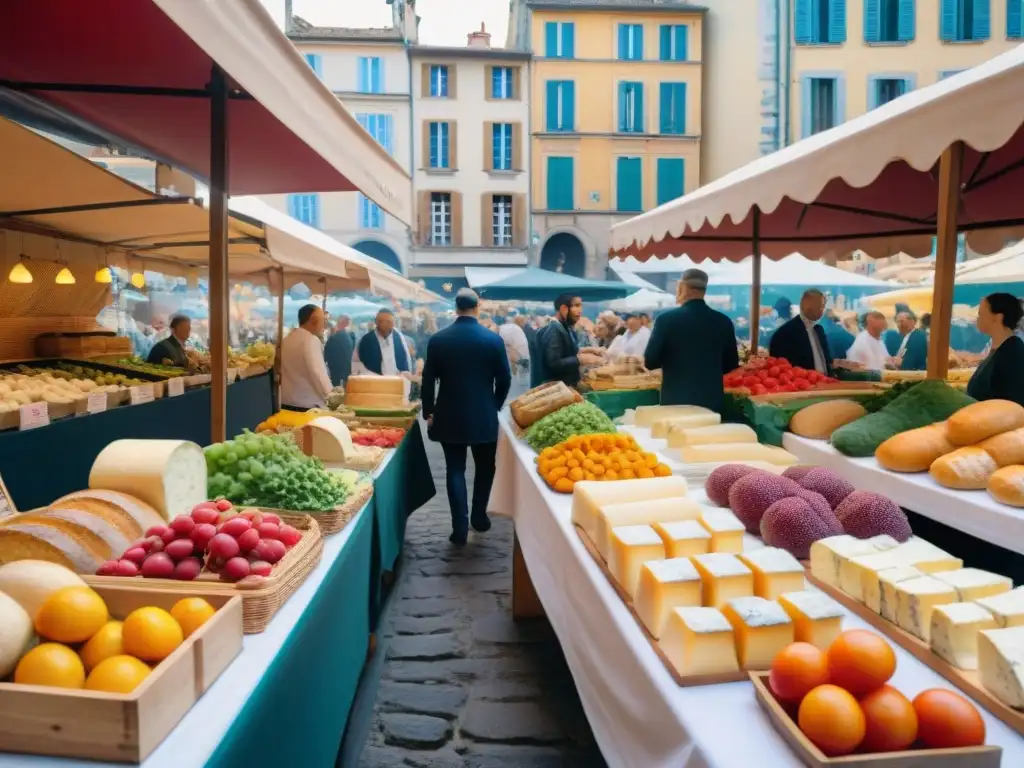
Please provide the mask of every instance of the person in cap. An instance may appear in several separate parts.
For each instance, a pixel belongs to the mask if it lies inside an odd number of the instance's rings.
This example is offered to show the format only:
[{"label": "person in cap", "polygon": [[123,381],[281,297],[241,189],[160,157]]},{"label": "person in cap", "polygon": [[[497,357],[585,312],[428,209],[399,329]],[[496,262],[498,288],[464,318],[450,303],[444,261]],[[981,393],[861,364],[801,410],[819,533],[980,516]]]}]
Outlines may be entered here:
[{"label": "person in cap", "polygon": [[685,404],[702,406],[721,413],[724,398],[723,375],[739,366],[736,337],[733,323],[726,315],[711,308],[704,301],[709,277],[701,270],[691,269],[684,272],[677,288],[677,302],[681,305],[657,317],[645,354],[645,365],[649,370],[662,369],[661,405]]},{"label": "person in cap", "polygon": [[824,314],[826,300],[823,293],[816,289],[808,289],[801,297],[799,314],[786,322],[775,331],[770,340],[769,349],[769,356],[786,359],[792,366],[816,371],[823,375],[832,375],[832,357],[824,328],[819,323]]},{"label": "person in cap", "polygon": [[184,346],[191,333],[191,319],[184,314],[176,314],[170,320],[170,336],[155,344],[150,351],[146,362],[150,364],[167,365],[184,368],[188,368],[188,360]]},{"label": "person in cap", "polygon": [[[433,335],[428,342],[421,389],[422,411],[428,426],[428,437],[442,445],[446,464],[446,485],[452,519],[451,542],[459,547],[466,543],[470,524],[478,533],[490,529],[487,506],[494,477],[498,421],[497,416],[511,387],[511,372],[502,337],[485,329],[478,321],[479,297],[473,289],[463,288],[456,293],[455,301],[457,318],[453,324]],[[476,470],[472,501],[469,503],[465,476],[467,451],[472,452]]]}]

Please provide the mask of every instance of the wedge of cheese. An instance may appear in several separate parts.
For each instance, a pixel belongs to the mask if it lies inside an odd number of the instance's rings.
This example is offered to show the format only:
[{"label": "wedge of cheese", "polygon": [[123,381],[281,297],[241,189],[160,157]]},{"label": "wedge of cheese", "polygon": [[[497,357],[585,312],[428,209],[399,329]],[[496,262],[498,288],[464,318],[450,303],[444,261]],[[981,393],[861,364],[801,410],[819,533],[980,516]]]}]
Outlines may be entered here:
[{"label": "wedge of cheese", "polygon": [[608,559],[609,536],[611,529],[621,526],[642,525],[651,525],[657,522],[674,522],[684,520],[696,520],[701,512],[701,506],[691,499],[683,497],[672,498],[604,505],[599,509],[595,543],[603,558]]},{"label": "wedge of cheese", "polygon": [[700,406],[686,405],[676,405],[674,406],[639,406],[634,412],[634,421],[637,426],[650,427],[657,421],[669,419],[675,417],[681,417],[699,414],[711,414],[715,412]]},{"label": "wedge of cheese", "polygon": [[634,603],[636,613],[655,640],[659,638],[671,611],[679,607],[700,607],[702,598],[700,576],[690,559],[683,557],[677,557],[672,559],[647,561],[641,567],[638,587]]},{"label": "wedge of cheese", "polygon": [[666,554],[668,558],[679,558],[708,553],[711,549],[711,533],[697,520],[685,520],[674,522],[659,522],[654,524],[654,529],[659,533],[666,547]]},{"label": "wedge of cheese", "polygon": [[298,441],[306,455],[316,457],[327,463],[343,463],[352,457],[356,452],[349,429],[346,424],[339,419],[332,416],[328,416],[315,419],[297,429],[302,434]]},{"label": "wedge of cheese", "polygon": [[776,602],[752,596],[732,599],[723,606],[722,613],[733,627],[739,664],[744,670],[762,670],[769,669],[774,658],[783,649],[794,642],[794,624],[784,609]]},{"label": "wedge of cheese", "polygon": [[680,431],[696,428],[719,425],[721,421],[720,414],[710,412],[708,413],[697,413],[665,419],[654,422],[651,426],[651,436],[655,438],[673,440],[672,436]]},{"label": "wedge of cheese", "polygon": [[696,445],[722,443],[757,443],[758,439],[754,430],[745,424],[719,424],[710,426],[675,429],[677,433],[673,438],[675,443],[679,445]]},{"label": "wedge of cheese", "polygon": [[947,584],[931,576],[903,581],[896,585],[897,612],[897,626],[927,642],[930,640],[931,617],[936,606],[958,602],[958,596],[956,590]]},{"label": "wedge of cheese", "polygon": [[864,602],[864,585],[877,578],[877,573],[882,569],[900,566],[913,566],[926,573],[932,573],[960,569],[963,564],[962,560],[954,557],[921,538],[913,538],[902,544],[875,554],[851,558],[840,565],[840,588],[846,593],[859,601]]},{"label": "wedge of cheese", "polygon": [[762,461],[781,466],[790,466],[798,463],[797,456],[779,447],[763,445],[758,443],[719,443],[696,445],[688,445],[677,441],[674,433],[669,433],[669,448],[676,448],[681,461],[688,464],[718,462]]},{"label": "wedge of cheese", "polygon": [[608,558],[608,568],[614,578],[631,598],[635,597],[639,582],[641,566],[648,561],[665,559],[665,549],[661,537],[649,525],[628,525],[612,528],[610,536],[610,544]]},{"label": "wedge of cheese", "polygon": [[738,672],[739,668],[732,625],[718,609],[704,607],[682,607],[671,610],[659,640],[659,647],[681,677],[728,674]]},{"label": "wedge of cheese", "polygon": [[207,500],[207,468],[203,450],[195,443],[179,440],[122,439],[110,443],[99,453],[92,466],[89,477],[89,488],[121,492],[136,497],[154,508],[167,520],[191,511],[198,504]]},{"label": "wedge of cheese", "polygon": [[406,380],[399,376],[355,375],[347,377],[345,384],[346,395],[356,393],[371,394],[396,395],[400,398],[404,397]]},{"label": "wedge of cheese", "polygon": [[[810,547],[811,574],[817,579],[832,587],[839,588],[842,563],[854,557],[871,554],[890,548],[881,546],[873,539],[859,539],[846,534],[824,538],[815,542]],[[884,538],[893,542],[893,548],[897,544],[891,537],[876,537],[876,539]]]},{"label": "wedge of cheese", "polygon": [[921,577],[927,575],[913,566],[898,566],[882,569],[875,574],[875,578],[864,584],[864,604],[887,620],[893,623],[897,622],[896,609],[897,602],[896,593],[897,585],[902,582]]},{"label": "wedge of cheese", "polygon": [[1009,592],[1013,587],[1011,579],[1000,575],[973,568],[965,568],[957,570],[933,574],[938,579],[956,589],[959,601],[963,602],[972,601]]},{"label": "wedge of cheese", "polygon": [[979,605],[992,614],[999,628],[1004,628],[1024,625],[1024,587],[1017,587],[1016,589],[993,596],[981,598],[976,601]]},{"label": "wedge of cheese", "polygon": [[698,519],[700,523],[711,535],[711,552],[739,553],[743,551],[743,535],[746,527],[730,510],[702,507]]},{"label": "wedge of cheese", "polygon": [[978,642],[978,668],[982,686],[1009,707],[1024,711],[1024,625],[1008,628],[984,630],[979,633]]},{"label": "wedge of cheese", "polygon": [[841,606],[825,594],[815,591],[807,590],[783,594],[778,597],[778,602],[793,622],[795,641],[810,643],[824,652],[842,632],[842,620],[844,612]]},{"label": "wedge of cheese", "polygon": [[718,608],[734,598],[753,595],[753,572],[733,554],[723,553],[710,553],[705,555],[698,555],[691,558],[702,579],[702,602],[704,606]]},{"label": "wedge of cheese", "polygon": [[980,631],[997,628],[996,621],[990,613],[976,603],[962,602],[936,606],[931,614],[930,642],[933,652],[955,667],[965,670],[976,670],[978,665],[978,639]]},{"label": "wedge of cheese", "polygon": [[805,589],[804,568],[800,562],[787,551],[772,547],[766,547],[736,555],[754,574],[754,595],[769,600],[777,600],[779,596],[785,593],[799,592]]},{"label": "wedge of cheese", "polygon": [[687,495],[687,484],[683,478],[676,476],[669,476],[618,482],[584,481],[577,482],[574,487],[571,517],[573,523],[583,529],[596,545],[599,513],[602,507],[618,503],[650,501]]}]

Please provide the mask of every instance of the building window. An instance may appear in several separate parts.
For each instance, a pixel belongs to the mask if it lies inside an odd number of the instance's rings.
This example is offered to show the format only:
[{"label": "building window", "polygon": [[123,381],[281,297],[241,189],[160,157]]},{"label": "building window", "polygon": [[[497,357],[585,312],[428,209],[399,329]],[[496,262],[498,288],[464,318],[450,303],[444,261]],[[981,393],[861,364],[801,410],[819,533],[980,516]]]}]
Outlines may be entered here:
[{"label": "building window", "polygon": [[383,228],[383,212],[381,208],[360,193],[359,196],[359,204],[360,228],[365,229],[379,229]]},{"label": "building window", "polygon": [[794,25],[796,44],[840,44],[846,42],[846,0],[796,0],[794,12],[795,20]]},{"label": "building window", "polygon": [[657,205],[661,205],[684,195],[685,162],[682,158],[663,158],[657,158]]},{"label": "building window", "polygon": [[913,40],[915,35],[915,26],[916,4],[915,0],[864,0],[864,40],[869,43],[886,43],[905,42]]},{"label": "building window", "polygon": [[574,81],[546,81],[546,130],[550,132],[571,132],[575,129],[574,114]]},{"label": "building window", "polygon": [[513,138],[513,126],[508,123],[497,123],[492,126],[492,138],[493,162],[492,169],[497,170],[512,170]]},{"label": "building window", "polygon": [[618,157],[616,165],[616,172],[617,176],[616,183],[617,194],[616,207],[619,212],[639,212],[643,210],[642,201],[642,159],[638,157]]},{"label": "building window", "polygon": [[310,226],[320,228],[319,194],[290,194],[287,198],[287,206],[289,215],[298,220]]},{"label": "building window", "polygon": [[1024,39],[1024,0],[1007,0],[1007,38],[1017,40]]},{"label": "building window", "polygon": [[359,57],[357,62],[358,74],[358,90],[362,93],[383,93],[383,63],[380,57]]},{"label": "building window", "polygon": [[619,131],[629,133],[643,133],[645,129],[644,118],[643,93],[643,84],[638,82],[619,82]]},{"label": "building window", "polygon": [[684,25],[660,25],[660,53],[659,57],[661,61],[672,61],[679,62],[687,60],[688,26]]},{"label": "building window", "polygon": [[944,42],[967,42],[988,40],[990,36],[990,0],[941,0],[941,37]]},{"label": "building window", "polygon": [[304,57],[310,67],[315,73],[317,76],[322,78],[322,56],[319,54],[304,54]]},{"label": "building window", "polygon": [[618,58],[621,60],[643,60],[643,24],[618,24]]},{"label": "building window", "polygon": [[943,80],[965,71],[966,70],[945,70],[939,72],[939,79]]},{"label": "building window", "polygon": [[429,168],[450,169],[450,148],[449,144],[450,132],[450,125],[446,122],[430,122],[429,127]]},{"label": "building window", "polygon": [[492,220],[493,242],[494,246],[511,246],[513,242],[512,217],[512,195],[494,195],[492,199]]},{"label": "building window", "polygon": [[570,59],[574,58],[574,22],[545,22],[545,57],[552,58],[565,58]]},{"label": "building window", "polygon": [[514,99],[514,75],[513,68],[509,67],[492,67],[491,96],[492,99]]},{"label": "building window", "polygon": [[802,111],[803,133],[805,137],[827,130],[843,122],[842,116],[845,105],[843,82],[841,77],[805,76],[802,85]]},{"label": "building window", "polygon": [[546,181],[547,193],[547,209],[569,211],[574,209],[574,157],[554,157],[548,156],[547,161],[547,177]]},{"label": "building window", "polygon": [[444,65],[431,65],[429,75],[430,89],[428,94],[432,97],[448,98],[448,90],[448,67]]},{"label": "building window", "polygon": [[394,144],[393,115],[387,114],[356,113],[357,121],[389,154],[394,155]]},{"label": "building window", "polygon": [[430,194],[430,207],[431,221],[430,244],[437,246],[452,245],[452,209],[450,193],[435,193]]},{"label": "building window", "polygon": [[869,77],[868,86],[868,105],[869,109],[881,106],[905,94],[913,89],[913,79],[904,77],[877,77]]},{"label": "building window", "polygon": [[664,134],[682,135],[686,133],[686,83],[660,83],[659,133]]}]

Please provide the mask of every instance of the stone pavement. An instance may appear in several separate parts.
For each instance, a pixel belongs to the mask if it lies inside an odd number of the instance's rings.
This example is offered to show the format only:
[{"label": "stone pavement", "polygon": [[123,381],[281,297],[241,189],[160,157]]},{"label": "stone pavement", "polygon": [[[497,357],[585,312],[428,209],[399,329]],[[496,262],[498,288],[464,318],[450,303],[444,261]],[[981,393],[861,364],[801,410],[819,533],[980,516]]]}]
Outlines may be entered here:
[{"label": "stone pavement", "polygon": [[468,546],[456,550],[448,541],[451,520],[446,497],[443,455],[438,444],[426,442],[438,494],[432,502],[414,514],[408,524],[400,577],[383,623],[377,652],[386,654],[370,731],[358,768],[604,768],[559,645],[546,620],[516,624],[511,619],[511,558],[513,527],[508,518],[493,518],[493,528],[485,534],[471,532]]}]

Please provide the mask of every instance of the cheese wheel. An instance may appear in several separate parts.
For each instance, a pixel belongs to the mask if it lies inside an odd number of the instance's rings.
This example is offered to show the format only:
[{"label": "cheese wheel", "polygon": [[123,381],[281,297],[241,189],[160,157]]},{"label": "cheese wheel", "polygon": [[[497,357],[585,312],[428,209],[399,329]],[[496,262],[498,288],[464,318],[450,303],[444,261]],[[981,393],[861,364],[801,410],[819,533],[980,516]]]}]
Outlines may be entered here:
[{"label": "cheese wheel", "polygon": [[164,520],[154,508],[138,499],[126,494],[101,490],[84,490],[71,493],[54,501],[47,509],[78,509],[83,510],[103,519],[117,529],[124,536],[131,541],[142,537],[146,530],[154,526],[164,524]]},{"label": "cheese wheel", "polygon": [[757,436],[754,430],[745,424],[718,424],[709,426],[679,429],[674,438],[677,446],[722,443],[758,443]]},{"label": "cheese wheel", "polygon": [[612,504],[685,496],[687,492],[687,483],[683,478],[676,476],[668,476],[618,482],[586,481],[577,482],[574,487],[571,519],[573,523],[583,529],[596,545],[598,517],[602,507]]},{"label": "cheese wheel", "polygon": [[866,415],[866,409],[860,404],[854,401],[845,399],[837,399],[818,402],[801,409],[791,417],[788,427],[793,434],[812,439],[828,439],[835,430],[842,426]]},{"label": "cheese wheel", "polygon": [[344,463],[356,453],[349,428],[341,420],[331,416],[316,418],[297,430],[302,433],[299,443],[307,455],[316,457],[327,463]]},{"label": "cheese wheel", "polygon": [[148,440],[125,439],[112,442],[99,454],[93,464],[89,478],[89,488],[117,491],[134,496],[153,506],[167,521],[180,514],[189,513],[195,506],[207,500],[207,467],[202,449],[195,443],[179,440]]},{"label": "cheese wheel", "polygon": [[897,472],[926,472],[938,458],[955,450],[955,446],[948,439],[946,421],[902,432],[884,441],[875,451],[875,459],[885,469]]},{"label": "cheese wheel", "polygon": [[1018,428],[991,437],[978,443],[977,447],[981,448],[987,452],[1000,467],[1018,464],[1024,464],[1024,428]]},{"label": "cheese wheel", "polygon": [[782,448],[754,443],[717,443],[719,444],[683,445],[678,450],[681,460],[685,463],[762,461],[782,466],[790,466],[798,463],[797,457]]},{"label": "cheese wheel", "polygon": [[982,449],[975,446],[968,446],[957,449],[935,460],[930,468],[930,474],[939,484],[945,487],[961,490],[976,490],[985,489],[991,476],[998,468],[994,460]]},{"label": "cheese wheel", "polygon": [[129,548],[130,541],[114,527],[101,518],[92,515],[87,511],[72,509],[48,509],[16,516],[14,520],[18,522],[52,526],[72,536],[104,560],[117,559]]},{"label": "cheese wheel", "polygon": [[634,419],[637,426],[651,427],[657,421],[670,418],[700,414],[714,413],[706,408],[700,406],[686,405],[675,405],[673,406],[640,406],[636,408]]},{"label": "cheese wheel", "polygon": [[1018,465],[1011,465],[999,469],[992,474],[987,485],[987,490],[994,499],[1004,504],[1017,507],[1024,507],[1024,466]]},{"label": "cheese wheel", "polygon": [[691,414],[663,419],[654,422],[651,426],[651,437],[662,439],[668,438],[671,446],[672,433],[679,430],[720,424],[721,418],[719,414],[711,412],[707,413],[697,412]]},{"label": "cheese wheel", "polygon": [[25,559],[40,560],[57,564],[80,574],[93,574],[104,561],[73,537],[49,525],[11,523],[0,527],[0,565]]},{"label": "cheese wheel", "polygon": [[401,394],[379,393],[369,393],[361,392],[359,393],[347,393],[345,397],[345,405],[349,407],[358,408],[400,409],[409,405]]},{"label": "cheese wheel", "polygon": [[405,395],[405,379],[399,376],[378,376],[356,375],[348,378],[345,384],[346,394],[360,393],[397,395],[402,400]]},{"label": "cheese wheel", "polygon": [[995,399],[976,403],[963,407],[948,419],[947,433],[951,442],[960,446],[973,445],[992,436],[1024,427],[1024,407],[1012,401]]}]

